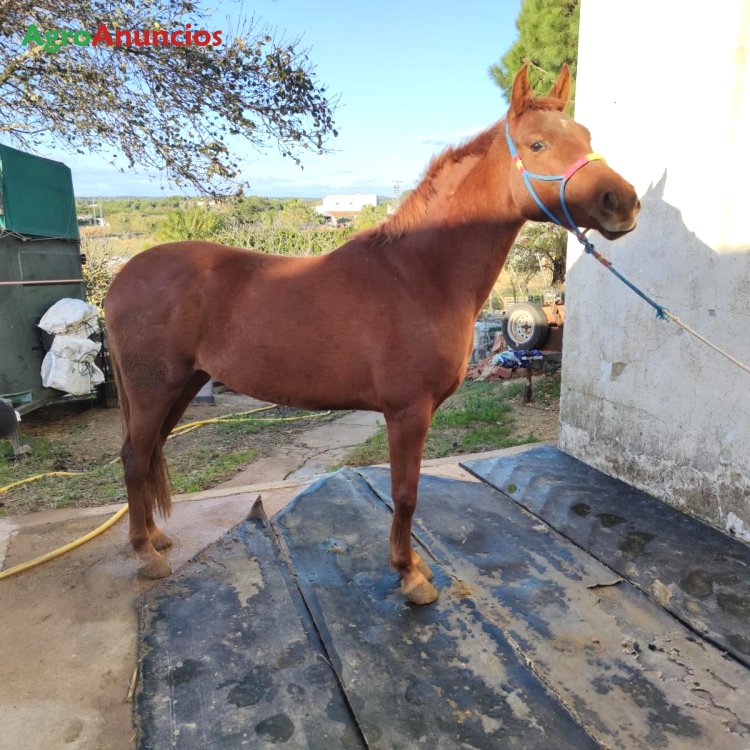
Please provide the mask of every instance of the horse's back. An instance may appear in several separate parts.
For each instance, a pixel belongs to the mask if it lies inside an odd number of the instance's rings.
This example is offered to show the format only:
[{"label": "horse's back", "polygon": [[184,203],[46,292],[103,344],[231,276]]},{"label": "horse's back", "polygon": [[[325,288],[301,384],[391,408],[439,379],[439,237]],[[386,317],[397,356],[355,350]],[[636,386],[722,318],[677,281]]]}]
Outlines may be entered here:
[{"label": "horse's back", "polygon": [[235,270],[247,272],[282,259],[277,256],[269,256],[256,252],[209,242],[174,242],[153,247],[131,258],[116,276],[112,284],[105,304],[111,305],[123,302],[128,305],[129,292],[123,287],[136,287],[142,291],[162,293],[186,283],[193,285],[202,281],[205,275],[223,266],[234,266]]},{"label": "horse's back", "polygon": [[156,246],[137,255],[128,261],[115,278],[105,300],[105,312],[108,324],[116,326],[124,319],[136,315],[142,320],[165,320],[181,310],[199,312],[210,306],[211,302],[232,299],[238,288],[252,283],[254,279],[280,264],[305,260],[273,256],[209,242],[178,242]]}]

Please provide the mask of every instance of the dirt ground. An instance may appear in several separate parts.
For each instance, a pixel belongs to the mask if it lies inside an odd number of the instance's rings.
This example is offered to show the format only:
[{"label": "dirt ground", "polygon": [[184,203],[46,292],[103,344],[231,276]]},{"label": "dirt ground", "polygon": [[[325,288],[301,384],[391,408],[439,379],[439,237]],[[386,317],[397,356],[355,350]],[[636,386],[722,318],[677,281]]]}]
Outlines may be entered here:
[{"label": "dirt ground", "polygon": [[[79,477],[52,477],[18,487],[0,496],[0,517],[71,506],[84,507],[126,501],[121,465],[105,466],[119,456],[122,434],[120,409],[95,408],[86,404],[70,404],[40,410],[25,416],[21,424],[22,438],[33,446],[32,456],[16,461],[9,461],[10,443],[0,440],[0,487],[33,475],[53,471],[87,472]],[[307,419],[307,412],[282,406],[251,415],[264,420],[281,419],[277,422],[208,425],[175,438],[167,443],[165,453],[176,492],[189,493],[214,487],[231,478],[252,460],[276,455],[306,429],[339,418],[341,414],[316,413]],[[268,405],[249,397],[231,392],[216,393],[216,405],[192,405],[187,411],[182,423],[241,413]]]},{"label": "dirt ground", "polygon": [[[119,408],[99,408],[85,401],[41,409],[24,416],[22,423],[22,435],[26,438],[45,438],[64,443],[73,461],[71,468],[87,468],[103,460],[115,457],[119,452],[122,440],[121,412]],[[264,405],[260,401],[244,395],[231,392],[216,393],[216,405],[191,405],[186,411],[183,422],[198,420],[252,409]]]},{"label": "dirt ground", "polygon": [[[64,443],[73,461],[59,468],[83,469],[117,456],[120,449],[122,432],[120,410],[98,408],[88,405],[73,404],[36,411],[23,418],[22,429],[24,437],[41,437]],[[534,434],[542,441],[557,440],[559,411],[557,404],[544,406],[535,403],[523,404],[520,399],[509,402],[515,416],[517,432]],[[198,420],[252,409],[265,404],[250,397],[231,392],[216,393],[216,406],[190,405],[182,422]],[[284,433],[259,432],[253,436],[253,441],[260,443],[265,453],[273,454],[286,442],[288,434],[299,431],[291,424]],[[195,432],[191,437],[186,436],[182,440],[205,441],[208,434]]]},{"label": "dirt ground", "polygon": [[[86,467],[118,456],[122,442],[122,422],[119,408],[104,409],[85,402],[54,406],[25,415],[21,426],[23,438],[42,438],[61,441],[77,467]],[[216,393],[216,405],[196,404],[189,406],[181,422],[190,422],[249,410],[264,405],[262,401],[230,391]],[[272,437],[271,448],[284,442],[285,433],[273,433],[263,432],[254,436],[254,441],[263,442]],[[211,440],[211,434],[205,431],[200,434],[200,441]],[[289,425],[287,432],[295,430],[294,425]],[[192,437],[197,440],[198,432]]]},{"label": "dirt ground", "polygon": [[542,406],[534,403],[524,404],[513,400],[510,405],[516,419],[515,429],[518,434],[533,434],[542,442],[557,441],[559,430],[559,405]]}]

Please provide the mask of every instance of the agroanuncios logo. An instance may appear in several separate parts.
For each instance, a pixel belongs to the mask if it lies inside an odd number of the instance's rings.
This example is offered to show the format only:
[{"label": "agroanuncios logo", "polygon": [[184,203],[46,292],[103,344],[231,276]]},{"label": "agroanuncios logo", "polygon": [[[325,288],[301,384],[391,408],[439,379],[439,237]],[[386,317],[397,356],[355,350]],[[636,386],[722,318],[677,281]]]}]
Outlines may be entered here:
[{"label": "agroanuncios logo", "polygon": [[62,47],[69,45],[83,46],[136,46],[140,47],[151,46],[218,46],[222,44],[222,30],[210,32],[204,29],[192,30],[192,26],[189,22],[184,28],[171,31],[159,28],[142,30],[110,29],[105,23],[101,23],[94,33],[82,29],[70,30],[50,29],[42,32],[35,24],[29,24],[22,41],[23,47],[32,44],[43,47],[46,52],[58,53]]}]

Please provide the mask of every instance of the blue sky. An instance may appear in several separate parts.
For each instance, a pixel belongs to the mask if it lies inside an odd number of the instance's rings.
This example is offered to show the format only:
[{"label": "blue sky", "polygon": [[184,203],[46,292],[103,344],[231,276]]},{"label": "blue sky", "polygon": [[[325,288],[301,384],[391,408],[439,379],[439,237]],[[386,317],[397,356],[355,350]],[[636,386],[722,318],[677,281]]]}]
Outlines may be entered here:
[{"label": "blue sky", "polygon": [[[506,107],[501,91],[489,78],[488,69],[512,43],[516,36],[515,21],[522,0],[414,0],[367,2],[336,0],[315,3],[307,0],[260,0],[240,6],[233,3],[214,3],[215,28],[222,28],[227,14],[253,16],[289,40],[302,35],[302,46],[308,47],[320,81],[341,98],[335,118],[340,137],[331,140],[332,153],[320,156],[304,153],[304,171],[280,156],[272,143],[261,154],[249,148],[241,148],[246,178],[251,182],[251,193],[266,196],[296,196],[319,197],[327,193],[368,192],[391,195],[395,179],[401,181],[402,190],[414,186],[432,155],[500,119]],[[77,196],[156,195],[179,192],[158,174],[136,171],[122,173],[102,159],[91,156],[73,158],[62,150],[47,153],[72,167]]]}]

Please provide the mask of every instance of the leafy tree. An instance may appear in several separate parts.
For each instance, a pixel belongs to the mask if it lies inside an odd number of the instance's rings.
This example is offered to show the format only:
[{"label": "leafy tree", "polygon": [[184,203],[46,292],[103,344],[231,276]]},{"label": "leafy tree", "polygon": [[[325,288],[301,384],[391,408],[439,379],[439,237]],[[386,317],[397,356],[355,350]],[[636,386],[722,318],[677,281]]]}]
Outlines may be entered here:
[{"label": "leafy tree", "polygon": [[86,300],[97,307],[103,317],[103,302],[114,275],[128,258],[124,256],[118,256],[117,252],[109,239],[96,234],[82,234],[81,239],[81,249],[86,258],[86,262],[82,268],[86,291]]},{"label": "leafy tree", "polygon": [[291,199],[286,201],[280,211],[275,215],[273,223],[276,227],[292,229],[303,229],[321,225],[322,217],[309,205],[304,204],[298,199]]},{"label": "leafy tree", "polygon": [[283,207],[283,202],[279,200],[275,200],[256,196],[248,196],[241,199],[233,201],[229,204],[228,209],[229,215],[235,218],[240,222],[258,222],[263,220],[263,215],[270,211],[277,212]]},{"label": "leafy tree", "polygon": [[202,208],[192,208],[187,210],[177,209],[169,212],[163,222],[158,226],[156,235],[159,240],[167,242],[189,240],[200,240],[215,241],[217,233],[225,226],[225,217],[215,212]]},{"label": "leafy tree", "polygon": [[364,206],[360,212],[354,217],[353,226],[356,230],[361,230],[368,229],[377,225],[384,221],[387,215],[387,203],[382,203],[377,206],[368,205]]},{"label": "leafy tree", "polygon": [[[204,192],[220,192],[244,186],[237,157],[229,148],[232,137],[260,148],[275,141],[284,155],[299,161],[300,148],[323,152],[327,136],[336,134],[332,121],[333,103],[316,79],[306,52],[298,48],[298,41],[275,40],[253,21],[232,32],[225,27],[217,47],[215,32],[222,28],[196,0],[0,0],[0,134],[23,149],[34,150],[55,143],[70,150],[124,157],[129,167],[160,169],[168,179]],[[123,41],[138,29],[141,43],[108,46],[105,35],[94,45],[103,28],[114,42],[120,29]],[[209,46],[185,43],[189,23],[192,34],[211,31]],[[81,32],[75,36],[64,34],[66,30]]]},{"label": "leafy tree", "polygon": [[296,256],[310,256],[330,252],[346,242],[352,230],[347,228],[339,229],[319,227],[310,229],[283,228],[275,226],[266,226],[258,224],[229,225],[218,235],[217,240],[228,245],[252,249],[260,252]]},{"label": "leafy tree", "polygon": [[514,244],[509,257],[509,263],[516,272],[527,279],[540,271],[540,266],[545,269],[546,279],[550,286],[559,289],[565,280],[567,232],[561,228],[550,224],[542,223],[529,223],[524,228]]},{"label": "leafy tree", "polygon": [[564,63],[569,64],[573,82],[576,76],[580,7],[579,0],[524,0],[516,23],[519,34],[518,38],[497,63],[490,68],[490,74],[504,92],[509,102],[514,77],[524,62],[530,62],[529,77],[533,88],[538,91],[546,91],[554,81]]}]

